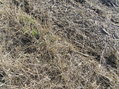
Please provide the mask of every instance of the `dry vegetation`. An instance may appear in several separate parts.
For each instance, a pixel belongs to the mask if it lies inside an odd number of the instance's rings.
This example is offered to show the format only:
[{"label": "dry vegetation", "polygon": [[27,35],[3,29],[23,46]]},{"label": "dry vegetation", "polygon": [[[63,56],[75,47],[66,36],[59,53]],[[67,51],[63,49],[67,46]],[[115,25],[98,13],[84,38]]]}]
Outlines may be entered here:
[{"label": "dry vegetation", "polygon": [[119,89],[119,17],[118,8],[109,7],[111,4],[106,5],[99,0],[0,0],[0,89]]}]

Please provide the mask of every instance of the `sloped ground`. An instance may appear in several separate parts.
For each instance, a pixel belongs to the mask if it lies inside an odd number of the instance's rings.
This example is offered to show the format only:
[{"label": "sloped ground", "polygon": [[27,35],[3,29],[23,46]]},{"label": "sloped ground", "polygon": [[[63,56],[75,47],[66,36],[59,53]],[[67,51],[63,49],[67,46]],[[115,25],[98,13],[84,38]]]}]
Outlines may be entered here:
[{"label": "sloped ground", "polygon": [[118,89],[119,87],[119,21],[118,4],[118,0],[114,0],[110,1],[106,0],[33,0],[0,0],[0,89]]}]

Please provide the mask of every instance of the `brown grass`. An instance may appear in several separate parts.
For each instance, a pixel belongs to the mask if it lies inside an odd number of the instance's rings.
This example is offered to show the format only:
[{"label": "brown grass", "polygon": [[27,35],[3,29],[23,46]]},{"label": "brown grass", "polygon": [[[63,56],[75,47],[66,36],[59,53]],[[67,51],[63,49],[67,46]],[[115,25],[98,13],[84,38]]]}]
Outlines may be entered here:
[{"label": "brown grass", "polygon": [[[29,0],[0,0],[1,4],[0,5],[0,89],[118,89],[119,85],[119,59],[118,40],[114,39],[110,36],[105,36],[105,32],[104,28],[101,33],[99,28],[103,27],[108,29],[109,34],[112,34],[113,30],[107,26],[112,23],[118,26],[118,23],[108,22],[111,17],[113,13],[110,9],[100,4],[96,7],[94,2],[88,1],[82,4],[71,0],[67,1],[60,1],[58,5],[54,6],[54,14],[50,12],[53,10],[49,11],[50,4],[47,3],[47,0],[35,0],[37,1]],[[68,14],[64,13],[64,9],[63,5],[70,8],[71,10]],[[76,19],[73,18],[77,15]],[[54,1],[54,5],[57,3]],[[50,5],[52,6],[53,1]],[[58,9],[55,7],[59,7]],[[59,13],[57,12],[59,9]]]}]

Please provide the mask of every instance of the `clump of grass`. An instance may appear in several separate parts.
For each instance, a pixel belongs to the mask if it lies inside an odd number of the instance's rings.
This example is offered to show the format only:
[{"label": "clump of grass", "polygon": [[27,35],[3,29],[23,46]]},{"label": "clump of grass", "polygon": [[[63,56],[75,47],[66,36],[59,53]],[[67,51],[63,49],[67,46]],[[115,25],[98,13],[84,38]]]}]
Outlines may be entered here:
[{"label": "clump of grass", "polygon": [[40,34],[39,33],[36,27],[36,23],[37,24],[35,19],[34,18],[30,16],[25,14],[24,12],[22,15],[19,15],[19,20],[20,22],[23,26],[23,33],[26,33],[31,35],[37,39],[39,39]]},{"label": "clump of grass", "polygon": [[34,29],[33,28],[31,32],[32,36],[33,36],[37,39],[39,39],[40,34],[39,34],[38,30]]},{"label": "clump of grass", "polygon": [[19,14],[19,19],[22,24],[27,25],[34,25],[35,23],[34,17],[33,19],[31,16],[24,14],[20,15]]}]

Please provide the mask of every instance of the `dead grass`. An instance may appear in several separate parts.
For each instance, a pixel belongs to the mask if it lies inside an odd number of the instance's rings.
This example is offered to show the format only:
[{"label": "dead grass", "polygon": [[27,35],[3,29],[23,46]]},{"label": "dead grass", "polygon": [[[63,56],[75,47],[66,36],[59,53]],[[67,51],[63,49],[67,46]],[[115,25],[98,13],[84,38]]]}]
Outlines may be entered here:
[{"label": "dead grass", "polygon": [[[39,1],[39,0],[34,1],[28,0],[0,0],[1,4],[0,5],[0,89],[118,89],[119,85],[119,54],[117,49],[118,45],[115,41],[115,39],[111,40],[112,37],[105,36],[104,33],[99,32],[101,27],[106,27],[109,23],[107,22],[110,16],[105,10],[102,10],[102,15],[99,14],[97,10],[102,9],[102,8],[106,9],[108,8],[98,6],[92,7],[94,3],[93,4],[89,1],[82,4],[71,0],[67,1],[67,5],[65,1],[58,1],[58,6],[54,6],[54,11],[53,15],[49,10],[50,4],[49,4],[44,0]],[[66,11],[69,14],[63,13],[65,6],[70,8],[71,12]],[[108,30],[110,34],[113,32],[110,27]],[[76,8],[80,5],[80,10]],[[57,3],[54,1],[54,5]],[[55,8],[59,6],[61,8]],[[77,15],[76,19],[74,17]],[[109,37],[110,40],[107,40]],[[44,5],[48,5],[47,7]],[[57,12],[59,9],[59,13]]]}]

